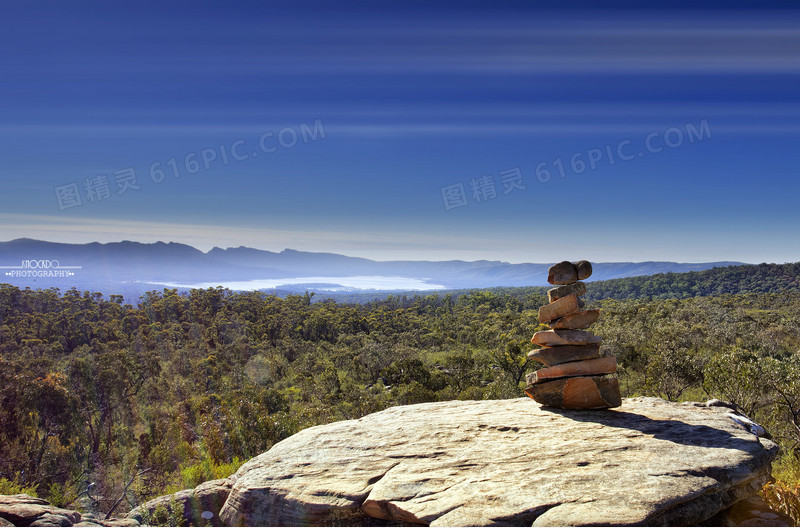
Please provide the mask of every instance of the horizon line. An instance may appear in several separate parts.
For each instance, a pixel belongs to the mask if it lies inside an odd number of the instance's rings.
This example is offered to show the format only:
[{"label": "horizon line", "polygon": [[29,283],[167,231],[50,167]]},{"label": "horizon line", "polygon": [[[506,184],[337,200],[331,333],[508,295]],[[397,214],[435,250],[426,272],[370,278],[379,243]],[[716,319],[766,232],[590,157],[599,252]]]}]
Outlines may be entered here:
[{"label": "horizon line", "polygon": [[[458,261],[470,263],[479,262],[489,262],[507,265],[522,265],[526,264],[539,265],[551,265],[559,261],[535,262],[529,261],[511,262],[503,260],[478,259],[474,260],[455,259],[443,260],[415,259],[401,259],[381,260],[360,256],[328,251],[317,251],[299,250],[287,247],[279,251],[275,251],[256,247],[242,245],[225,247],[215,246],[206,251],[187,243],[171,240],[167,241],[159,240],[153,242],[125,239],[106,242],[95,241],[89,242],[69,242],[46,240],[28,237],[18,237],[13,239],[0,241],[0,245],[14,242],[25,241],[75,246],[86,246],[95,244],[102,245],[129,243],[149,246],[161,244],[166,245],[178,245],[188,247],[206,255],[215,250],[226,251],[236,249],[248,249],[266,253],[279,254],[286,252],[308,253],[313,254],[333,255],[372,261],[373,262],[448,262]],[[650,260],[589,261],[593,264],[622,264],[626,263],[635,264],[658,263],[685,264],[726,264],[730,266],[741,265],[777,264],[791,264],[795,261],[777,262],[749,262],[733,260],[686,261],[668,260]]]}]

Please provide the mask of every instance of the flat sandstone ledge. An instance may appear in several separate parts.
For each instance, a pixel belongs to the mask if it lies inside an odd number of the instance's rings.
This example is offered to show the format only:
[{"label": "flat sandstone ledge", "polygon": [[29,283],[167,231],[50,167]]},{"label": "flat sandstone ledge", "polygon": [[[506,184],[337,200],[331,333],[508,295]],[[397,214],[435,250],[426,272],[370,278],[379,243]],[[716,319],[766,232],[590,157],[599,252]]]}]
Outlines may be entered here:
[{"label": "flat sandstone ledge", "polygon": [[753,495],[768,480],[770,464],[779,450],[773,442],[756,434],[764,430],[728,409],[699,403],[673,403],[655,398],[624,399],[621,407],[608,410],[562,410],[543,407],[526,397],[512,400],[438,402],[396,407],[361,418],[309,428],[275,445],[271,450],[249,461],[230,479],[232,490],[219,516],[225,525],[280,526],[324,524],[369,525],[378,522],[462,526],[698,525],[737,501]]},{"label": "flat sandstone ledge", "polygon": [[99,519],[93,515],[55,506],[44,500],[24,493],[12,495],[0,495],[0,527],[13,526],[31,526],[35,527],[62,526],[95,527],[136,527],[140,524],[132,519],[125,518]]}]

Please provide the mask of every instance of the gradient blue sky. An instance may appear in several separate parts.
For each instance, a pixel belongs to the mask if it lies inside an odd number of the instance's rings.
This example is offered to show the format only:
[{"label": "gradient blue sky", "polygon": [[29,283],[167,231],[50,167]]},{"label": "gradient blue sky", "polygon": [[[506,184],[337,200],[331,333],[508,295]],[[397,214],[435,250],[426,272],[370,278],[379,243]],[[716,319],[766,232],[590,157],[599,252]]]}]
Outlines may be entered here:
[{"label": "gradient blue sky", "polygon": [[[645,10],[630,2],[427,2],[139,2],[133,3],[3,2],[0,20],[0,240],[27,237],[69,242],[132,240],[185,242],[201,249],[245,245],[269,250],[294,249],[335,252],[378,259],[487,259],[514,262],[548,262],[562,259],[781,262],[800,261],[800,11],[769,3],[648,2]],[[134,168],[137,188],[120,193],[115,172]],[[56,188],[77,185],[82,205],[57,200]],[[466,200],[445,205],[442,189],[462,184]],[[501,173],[519,168],[522,185],[506,190]],[[476,198],[471,188],[487,175],[496,191]],[[108,182],[108,195],[89,196],[85,185],[92,182]],[[302,131],[316,124],[325,130],[303,142]],[[202,167],[191,175],[186,169],[186,157],[199,159]],[[605,145],[633,159],[609,161]],[[153,165],[166,173],[161,183],[149,176]],[[203,167],[201,155],[213,149],[217,158]],[[265,145],[275,152],[261,151],[258,138],[270,132]],[[233,144],[248,159],[230,159]],[[174,158],[180,177],[173,176],[169,159]],[[588,157],[603,152],[592,170]]]}]

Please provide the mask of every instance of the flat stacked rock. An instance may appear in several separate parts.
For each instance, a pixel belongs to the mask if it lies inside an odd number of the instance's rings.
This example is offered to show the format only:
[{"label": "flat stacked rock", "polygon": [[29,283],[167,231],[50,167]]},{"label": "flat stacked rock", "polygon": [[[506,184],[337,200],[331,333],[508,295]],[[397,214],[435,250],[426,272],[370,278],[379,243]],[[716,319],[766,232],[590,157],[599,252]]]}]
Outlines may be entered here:
[{"label": "flat stacked rock", "polygon": [[539,321],[549,326],[551,330],[536,332],[531,341],[543,348],[529,352],[528,357],[544,365],[542,369],[527,375],[526,380],[528,384],[525,393],[541,404],[564,409],[597,409],[617,407],[622,403],[617,379],[613,375],[616,371],[616,359],[612,356],[602,356],[600,350],[601,338],[585,330],[599,318],[600,310],[582,310],[584,303],[580,296],[586,293],[586,285],[581,280],[591,277],[592,267],[588,261],[571,262],[565,261],[548,268],[548,283],[558,286],[548,291],[548,304],[539,308]]}]

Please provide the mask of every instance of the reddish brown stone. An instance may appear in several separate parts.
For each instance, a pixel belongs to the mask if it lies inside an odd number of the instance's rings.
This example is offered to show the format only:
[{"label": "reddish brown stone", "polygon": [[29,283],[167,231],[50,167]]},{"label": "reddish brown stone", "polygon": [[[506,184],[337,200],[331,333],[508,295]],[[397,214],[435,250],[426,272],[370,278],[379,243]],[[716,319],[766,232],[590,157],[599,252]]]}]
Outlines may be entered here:
[{"label": "reddish brown stone", "polygon": [[572,312],[562,317],[549,322],[549,327],[552,329],[584,329],[596,322],[600,314],[600,309],[592,309],[594,310],[578,311]]},{"label": "reddish brown stone", "polygon": [[584,280],[588,278],[592,275],[592,267],[591,263],[585,260],[582,260],[574,263],[577,273],[578,280]]},{"label": "reddish brown stone", "polygon": [[547,347],[534,350],[528,353],[527,357],[533,360],[548,366],[558,365],[559,364],[596,358],[600,357],[600,351],[599,344],[590,344],[592,345]]},{"label": "reddish brown stone", "polygon": [[571,262],[567,261],[563,261],[548,268],[548,283],[555,285],[565,285],[578,281],[578,275],[577,270]]},{"label": "reddish brown stone", "polygon": [[621,398],[617,379],[612,377],[580,377],[564,378],[530,386],[525,389],[525,393],[539,403],[547,406],[566,409],[597,409],[617,407],[621,405]]},{"label": "reddish brown stone", "polygon": [[575,294],[571,294],[551,303],[540,307],[538,317],[540,323],[544,324],[578,310],[578,299]]},{"label": "reddish brown stone", "polygon": [[570,284],[561,286],[548,290],[548,302],[551,303],[572,293],[573,293],[579,296],[586,294],[586,285],[582,282],[575,282]]},{"label": "reddish brown stone", "polygon": [[532,339],[532,343],[547,347],[571,345],[583,345],[600,343],[602,338],[586,331],[567,329],[542,331],[535,333]]},{"label": "reddish brown stone", "polygon": [[612,356],[598,358],[561,364],[544,368],[531,373],[526,376],[526,382],[531,385],[565,377],[602,375],[616,372],[617,365],[616,358]]}]

